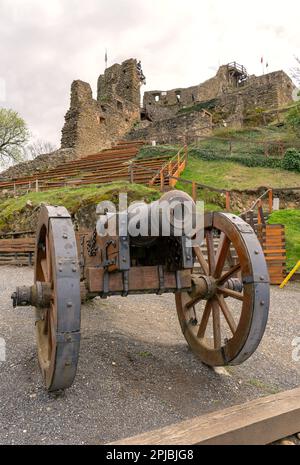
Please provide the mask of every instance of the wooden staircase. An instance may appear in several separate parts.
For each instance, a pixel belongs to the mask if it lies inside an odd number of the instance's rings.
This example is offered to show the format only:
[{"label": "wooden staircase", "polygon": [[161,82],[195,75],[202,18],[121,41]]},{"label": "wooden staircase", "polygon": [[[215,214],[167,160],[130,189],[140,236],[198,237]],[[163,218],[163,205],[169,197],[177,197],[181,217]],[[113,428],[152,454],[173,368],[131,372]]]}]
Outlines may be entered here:
[{"label": "wooden staircase", "polygon": [[[138,158],[137,156],[141,147],[145,143],[141,141],[127,142],[121,141],[114,147],[86,157],[68,162],[57,166],[53,169],[32,175],[14,179],[4,180],[0,182],[0,190],[6,189],[23,190],[44,190],[52,188],[65,187],[73,187],[98,183],[107,183],[117,181],[128,181],[136,183],[149,184],[154,186],[160,184],[160,178],[155,178],[161,171],[162,167],[167,166],[171,159],[171,155],[166,155],[155,158]],[[165,177],[164,183],[165,185],[169,182]]]},{"label": "wooden staircase", "polygon": [[285,226],[281,224],[266,224],[269,217],[268,213],[264,212],[260,201],[257,206],[257,210],[251,209],[240,216],[250,224],[256,233],[263,249],[267,264],[271,284],[281,284],[286,275],[286,254],[285,231]]}]

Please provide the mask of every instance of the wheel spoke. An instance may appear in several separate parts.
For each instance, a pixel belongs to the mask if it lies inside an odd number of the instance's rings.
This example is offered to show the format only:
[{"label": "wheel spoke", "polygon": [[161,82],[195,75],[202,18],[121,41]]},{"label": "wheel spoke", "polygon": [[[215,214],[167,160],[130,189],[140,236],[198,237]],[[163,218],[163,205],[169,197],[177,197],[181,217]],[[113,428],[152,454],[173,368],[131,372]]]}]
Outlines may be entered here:
[{"label": "wheel spoke", "polygon": [[216,349],[220,349],[221,347],[221,329],[220,312],[220,308],[217,300],[216,299],[212,299],[213,319],[213,326],[214,344],[214,348]]},{"label": "wheel spoke", "polygon": [[231,276],[241,269],[241,265],[238,263],[229,270],[222,275],[217,281],[219,285],[223,285]]},{"label": "wheel spoke", "polygon": [[197,258],[203,270],[205,275],[208,276],[209,274],[209,267],[207,261],[206,261],[199,245],[195,245],[194,247],[194,251]]},{"label": "wheel spoke", "polygon": [[216,264],[215,268],[214,275],[215,278],[219,278],[221,275],[227,257],[231,242],[229,238],[223,233],[221,235],[219,246],[217,251],[215,260]]},{"label": "wheel spoke", "polygon": [[217,290],[220,293],[225,295],[229,297],[232,297],[240,301],[243,301],[244,299],[244,297],[242,293],[229,289],[222,287],[218,287]]},{"label": "wheel spoke", "polygon": [[47,270],[48,280],[50,283],[52,276],[51,259],[50,241],[50,239],[48,235],[46,237],[46,252],[47,266]]},{"label": "wheel spoke", "polygon": [[42,258],[40,262],[44,278],[44,279],[45,282],[49,282],[48,269],[48,265],[47,260],[46,258]]},{"label": "wheel spoke", "polygon": [[188,310],[193,307],[202,300],[203,300],[203,296],[199,296],[199,295],[195,297],[188,302],[186,303],[185,308]]},{"label": "wheel spoke", "polygon": [[209,301],[207,301],[205,306],[201,321],[199,327],[197,335],[198,338],[203,338],[207,327],[211,312],[211,302]]},{"label": "wheel spoke", "polygon": [[207,230],[205,234],[206,238],[207,250],[208,259],[209,267],[209,274],[212,275],[214,274],[215,268],[215,258],[214,247],[213,234],[212,230]]},{"label": "wheel spoke", "polygon": [[235,332],[237,327],[233,317],[225,300],[223,295],[217,295],[218,302],[222,312],[225,318],[232,333],[233,335]]}]

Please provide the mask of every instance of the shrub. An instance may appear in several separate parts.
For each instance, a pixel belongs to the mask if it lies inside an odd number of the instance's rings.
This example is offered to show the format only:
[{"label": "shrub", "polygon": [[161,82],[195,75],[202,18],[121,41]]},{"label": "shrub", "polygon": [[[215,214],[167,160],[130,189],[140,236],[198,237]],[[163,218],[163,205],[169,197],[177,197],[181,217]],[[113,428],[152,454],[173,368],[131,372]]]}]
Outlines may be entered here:
[{"label": "shrub", "polygon": [[[288,125],[297,135],[300,135],[300,105],[298,102],[296,105],[292,107],[288,113],[286,120]],[[300,93],[298,94],[299,96],[300,94]]]},{"label": "shrub", "polygon": [[292,171],[296,171],[300,172],[300,152],[293,148],[290,148],[286,150],[284,157],[282,161],[282,167],[286,170]]},{"label": "shrub", "polygon": [[216,151],[205,150],[201,149],[192,149],[188,151],[190,155],[196,157],[209,161],[218,161],[216,160],[224,161],[228,161],[235,162],[239,163],[248,167],[260,167],[277,168],[281,168],[282,160],[278,158],[274,157],[270,157],[266,158],[261,156],[249,155],[251,156],[231,155],[225,155]]}]

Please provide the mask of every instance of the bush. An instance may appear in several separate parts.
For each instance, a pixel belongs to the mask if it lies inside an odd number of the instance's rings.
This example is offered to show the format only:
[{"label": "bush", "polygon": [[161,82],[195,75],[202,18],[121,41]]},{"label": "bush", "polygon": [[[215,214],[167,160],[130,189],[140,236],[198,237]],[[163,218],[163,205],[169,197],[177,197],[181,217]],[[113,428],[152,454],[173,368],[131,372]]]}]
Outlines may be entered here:
[{"label": "bush", "polygon": [[272,157],[264,158],[266,157],[252,155],[248,156],[232,155],[225,155],[221,153],[214,151],[199,149],[189,149],[189,155],[200,158],[207,161],[217,161],[215,160],[236,162],[249,167],[260,167],[277,168],[281,168],[282,160],[278,158]]},{"label": "bush", "polygon": [[285,153],[284,157],[282,161],[282,167],[286,170],[292,171],[296,171],[300,172],[300,152],[293,148],[289,148]]},{"label": "bush", "polygon": [[286,120],[288,125],[297,135],[300,135],[300,104],[298,103],[293,107],[292,107],[288,113]]}]

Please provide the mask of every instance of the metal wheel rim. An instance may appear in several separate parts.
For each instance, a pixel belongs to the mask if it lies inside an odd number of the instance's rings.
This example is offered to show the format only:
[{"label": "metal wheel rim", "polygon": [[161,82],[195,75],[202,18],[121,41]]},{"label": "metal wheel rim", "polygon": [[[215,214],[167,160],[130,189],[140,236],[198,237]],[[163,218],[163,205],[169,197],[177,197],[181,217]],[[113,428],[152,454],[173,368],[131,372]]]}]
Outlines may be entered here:
[{"label": "metal wheel rim", "polygon": [[35,270],[34,281],[51,282],[51,299],[50,308],[36,309],[36,332],[39,364],[46,388],[50,391],[65,389],[71,386],[75,377],[79,355],[80,337],[80,283],[76,242],[75,235],[69,213],[64,207],[42,207],[41,209],[37,231]]}]

